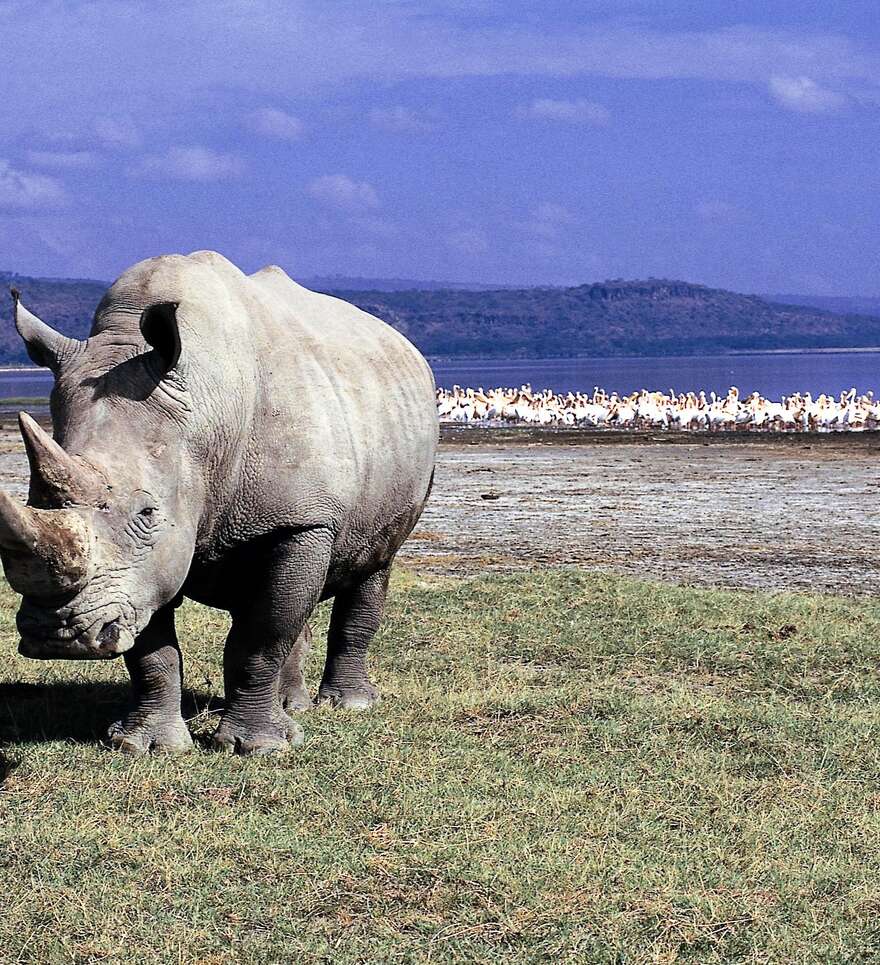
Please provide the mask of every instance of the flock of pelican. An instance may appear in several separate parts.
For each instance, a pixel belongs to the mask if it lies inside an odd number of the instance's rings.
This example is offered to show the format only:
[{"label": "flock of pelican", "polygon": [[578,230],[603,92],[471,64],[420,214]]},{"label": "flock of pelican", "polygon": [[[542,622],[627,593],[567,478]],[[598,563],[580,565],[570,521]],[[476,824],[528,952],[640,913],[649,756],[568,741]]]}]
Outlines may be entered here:
[{"label": "flock of pelican", "polygon": [[457,385],[450,390],[437,389],[437,403],[440,420],[447,423],[496,423],[628,429],[662,429],[723,431],[738,430],[776,431],[857,431],[880,428],[880,400],[875,400],[872,391],[859,396],[854,388],[837,396],[821,394],[814,399],[810,393],[794,393],[775,403],[754,392],[743,398],[736,387],[731,387],[726,395],[651,391],[643,390],[625,396],[595,388],[592,393],[555,393],[549,389],[536,392],[527,384],[517,388],[463,388]]}]

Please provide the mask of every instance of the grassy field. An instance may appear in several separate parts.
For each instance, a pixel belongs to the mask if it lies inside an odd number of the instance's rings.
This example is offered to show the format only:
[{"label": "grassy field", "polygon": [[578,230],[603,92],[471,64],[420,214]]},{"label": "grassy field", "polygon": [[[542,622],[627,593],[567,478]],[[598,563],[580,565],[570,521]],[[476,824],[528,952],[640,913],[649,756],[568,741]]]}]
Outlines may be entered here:
[{"label": "grassy field", "polygon": [[[123,665],[27,662],[15,655],[14,596],[3,589],[0,634],[5,659],[0,682],[0,888],[0,961],[467,962],[880,961],[880,671],[877,666],[880,606],[870,601],[693,590],[564,569],[463,581],[398,573],[385,626],[375,644],[374,675],[386,696],[378,711],[362,715],[320,709],[303,717],[307,745],[282,759],[241,759],[200,751],[182,758],[127,759],[103,750],[96,741],[125,698]],[[207,735],[216,721],[224,615],[189,605],[181,612],[194,731]]]}]

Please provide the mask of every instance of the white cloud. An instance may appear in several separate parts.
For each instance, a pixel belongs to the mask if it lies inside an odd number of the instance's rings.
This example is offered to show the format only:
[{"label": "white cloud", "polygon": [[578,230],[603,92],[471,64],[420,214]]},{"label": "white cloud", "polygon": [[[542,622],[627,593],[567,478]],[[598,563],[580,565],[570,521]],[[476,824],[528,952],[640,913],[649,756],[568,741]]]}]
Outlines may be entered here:
[{"label": "white cloud", "polygon": [[35,150],[26,152],[29,162],[38,166],[59,169],[81,169],[93,167],[98,161],[97,155],[90,151],[81,150],[73,151],[44,151]]},{"label": "white cloud", "polygon": [[264,107],[251,112],[246,119],[248,126],[255,132],[267,137],[287,141],[294,141],[299,139],[303,132],[303,125],[300,119],[278,108]]},{"label": "white cloud", "polygon": [[773,76],[769,83],[770,91],[775,100],[784,108],[803,113],[826,113],[836,111],[845,105],[847,99],[838,93],[823,87],[807,76],[790,77],[782,76]]},{"label": "white cloud", "polygon": [[[770,28],[752,24],[701,30],[652,29],[645,20],[605,19],[586,8],[579,17],[546,18],[540,23],[517,17],[464,17],[446,4],[329,2],[316,0],[196,0],[175,4],[112,0],[52,4],[52,18],[5,17],[4,100],[17,109],[17,97],[28,91],[33,102],[95,104],[102,95],[152,109],[187,103],[196,93],[229,86],[231,77],[239,90],[314,92],[327,86],[369,78],[390,82],[413,77],[496,76],[594,76],[640,78],[703,78],[765,85],[770,76],[810,76],[817,82],[880,81],[880,57],[869,39],[813,29]],[[40,49],[60,50],[59,56],[42,58],[40,91],[34,91],[33,64]],[[124,84],[120,82],[119,63],[126,64]],[[114,56],[106,55],[110,37]],[[432,9],[418,16],[418,8]]]},{"label": "white cloud", "polygon": [[6,159],[0,159],[0,207],[14,209],[37,209],[57,207],[65,202],[66,198],[63,186],[57,179],[46,175],[17,170]]},{"label": "white cloud", "polygon": [[131,171],[135,174],[145,176],[167,177],[179,180],[200,181],[215,181],[237,177],[243,173],[244,167],[242,160],[238,155],[218,152],[199,146],[179,146],[170,148],[165,154],[147,157]]},{"label": "white cloud", "polygon": [[[0,127],[8,137],[22,133],[41,115],[57,119],[88,118],[100,103],[116,117],[130,111],[156,119],[183,118],[223,91],[263,91],[263,98],[318,97],[339,86],[396,84],[410,79],[499,76],[524,77],[596,77],[645,79],[704,79],[766,88],[771,77],[808,78],[847,97],[869,97],[880,88],[880,51],[870,38],[817,29],[768,27],[752,24],[697,30],[652,28],[646,19],[605,19],[591,7],[576,18],[547,16],[542,23],[519,17],[467,17],[443,4],[325,2],[314,0],[196,0],[177,4],[111,0],[53,3],[51,17],[11,16],[4,20],[5,57],[0,105]],[[33,84],[33,64],[40,59],[40,84]],[[39,58],[47,48],[58,55]],[[126,64],[123,84],[118,65]]]},{"label": "white cloud", "polygon": [[105,145],[112,148],[127,149],[132,149],[140,146],[142,139],[139,129],[129,117],[121,116],[114,118],[107,117],[96,120],[94,124],[95,133]]},{"label": "white cloud", "polygon": [[610,111],[602,105],[585,99],[561,100],[546,98],[536,98],[530,102],[519,106],[516,112],[519,117],[529,119],[546,120],[599,125],[607,123],[610,118]]},{"label": "white cloud", "polygon": [[357,212],[378,208],[380,202],[375,188],[367,182],[355,180],[344,174],[318,176],[309,183],[308,190],[312,197],[321,202],[346,211]]},{"label": "white cloud", "polygon": [[431,130],[433,125],[413,110],[401,105],[384,108],[374,108],[369,115],[370,122],[375,126],[393,133],[419,133]]}]

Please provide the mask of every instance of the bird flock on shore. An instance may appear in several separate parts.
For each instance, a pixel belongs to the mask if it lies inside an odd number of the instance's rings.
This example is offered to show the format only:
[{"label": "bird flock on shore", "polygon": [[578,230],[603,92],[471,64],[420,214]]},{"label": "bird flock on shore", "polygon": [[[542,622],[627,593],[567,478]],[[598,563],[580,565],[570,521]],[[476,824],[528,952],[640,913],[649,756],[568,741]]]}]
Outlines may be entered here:
[{"label": "bird flock on shore", "polygon": [[858,431],[880,428],[880,401],[870,392],[859,395],[854,388],[839,395],[796,393],[772,402],[756,392],[742,398],[737,387],[731,387],[725,396],[702,392],[680,393],[642,390],[624,396],[595,387],[592,393],[555,393],[551,390],[533,391],[529,383],[516,388],[463,388],[455,384],[451,390],[437,389],[437,405],[440,422],[463,424],[518,424],[535,426],[700,431],[773,431],[804,432]]}]

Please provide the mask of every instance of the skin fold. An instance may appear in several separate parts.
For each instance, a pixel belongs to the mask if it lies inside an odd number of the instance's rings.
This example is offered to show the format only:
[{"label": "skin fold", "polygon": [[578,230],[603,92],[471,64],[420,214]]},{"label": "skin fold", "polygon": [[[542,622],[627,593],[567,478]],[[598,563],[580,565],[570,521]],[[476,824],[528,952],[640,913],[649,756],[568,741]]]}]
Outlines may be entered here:
[{"label": "skin fold", "polygon": [[393,557],[418,521],[431,487],[438,432],[433,375],[419,352],[391,327],[345,302],[301,288],[275,266],[247,276],[214,251],[149,259],[127,270],[105,294],[87,341],[67,340],[16,302],[16,323],[34,361],[53,368],[52,438],[24,414],[20,421],[32,471],[27,509],[0,492],[0,553],[9,582],[24,596],[18,618],[22,653],[39,658],[97,658],[123,655],[131,676],[133,700],[129,712],[110,728],[110,743],[128,753],[186,750],[192,743],[180,710],[183,663],[174,627],[174,610],[184,596],[229,611],[233,622],[224,650],[225,708],[213,741],[218,748],[246,754],[278,752],[301,740],[302,732],[286,713],[312,704],[302,671],[311,639],[307,621],[318,601],[333,597],[327,659],[317,697],[344,708],[369,708],[379,696],[367,673],[367,648],[380,623]]}]

